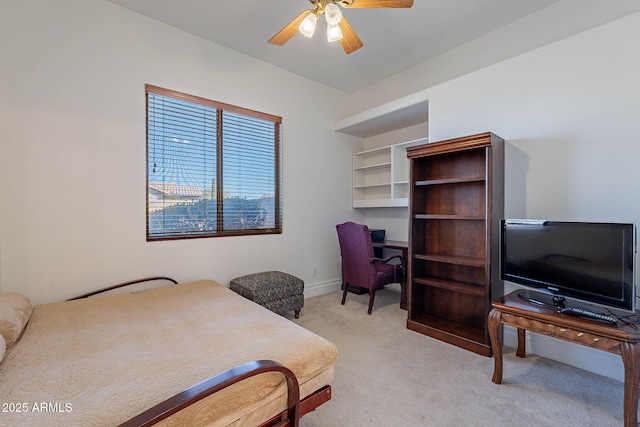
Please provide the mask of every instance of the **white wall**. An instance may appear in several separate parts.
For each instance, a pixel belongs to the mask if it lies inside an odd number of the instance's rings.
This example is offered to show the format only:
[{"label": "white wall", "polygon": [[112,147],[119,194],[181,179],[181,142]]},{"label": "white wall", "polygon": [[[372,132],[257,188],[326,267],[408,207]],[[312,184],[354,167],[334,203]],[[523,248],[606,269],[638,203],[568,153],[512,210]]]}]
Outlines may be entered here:
[{"label": "white wall", "polygon": [[[431,142],[490,130],[507,140],[505,167],[505,217],[514,217],[633,222],[640,224],[640,189],[638,175],[640,164],[640,89],[640,12],[626,17],[419,92],[429,103],[429,132]],[[622,364],[618,356],[544,337],[534,336],[530,348],[534,352],[614,378],[623,379]],[[513,330],[506,330],[505,336],[507,343],[516,344]],[[386,90],[391,91],[394,86],[392,78]],[[515,288],[507,285],[507,292]]]},{"label": "white wall", "polygon": [[627,15],[640,11],[640,2],[636,0],[561,0],[507,25],[495,29],[491,32],[397,74],[354,93],[350,97],[352,114],[413,94],[427,88],[505,60]]},{"label": "white wall", "polygon": [[[209,277],[225,284],[238,275],[271,269],[285,270],[302,278],[311,293],[338,287],[340,263],[335,224],[349,219],[360,220],[362,216],[351,208],[351,156],[358,139],[332,132],[335,115],[346,102],[344,94],[100,0],[2,0],[0,9],[0,290],[23,292],[36,303],[58,300],[100,287],[148,275],[169,275],[180,281]],[[183,241],[145,242],[145,82],[283,117],[283,233],[279,235],[213,238]],[[317,268],[317,276],[311,276],[313,266]]]}]

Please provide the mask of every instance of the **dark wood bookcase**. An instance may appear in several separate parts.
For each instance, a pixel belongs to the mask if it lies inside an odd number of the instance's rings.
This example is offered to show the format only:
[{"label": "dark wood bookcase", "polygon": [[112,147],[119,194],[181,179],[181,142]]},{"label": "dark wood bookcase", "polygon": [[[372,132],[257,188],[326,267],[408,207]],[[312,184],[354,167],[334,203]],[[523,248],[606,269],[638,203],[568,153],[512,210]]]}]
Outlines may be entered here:
[{"label": "dark wood bookcase", "polygon": [[408,328],[483,355],[491,356],[487,317],[493,300],[503,295],[503,286],[499,276],[499,223],[504,211],[504,141],[491,132],[421,145],[406,149],[410,163],[410,225],[408,271]]}]

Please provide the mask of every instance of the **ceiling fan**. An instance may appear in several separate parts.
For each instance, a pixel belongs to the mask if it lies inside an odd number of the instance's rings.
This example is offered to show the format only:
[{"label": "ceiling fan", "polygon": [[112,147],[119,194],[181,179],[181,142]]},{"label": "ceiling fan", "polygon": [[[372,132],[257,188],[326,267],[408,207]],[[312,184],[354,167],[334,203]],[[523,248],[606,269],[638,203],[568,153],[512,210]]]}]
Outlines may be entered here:
[{"label": "ceiling fan", "polygon": [[324,14],[327,25],[327,37],[329,42],[339,41],[345,52],[349,54],[362,47],[363,43],[347,21],[342,15],[339,5],[343,8],[410,8],[413,4],[413,0],[309,0],[315,8],[304,11],[269,40],[269,44],[283,45],[298,32],[309,38],[313,35],[319,15]]}]

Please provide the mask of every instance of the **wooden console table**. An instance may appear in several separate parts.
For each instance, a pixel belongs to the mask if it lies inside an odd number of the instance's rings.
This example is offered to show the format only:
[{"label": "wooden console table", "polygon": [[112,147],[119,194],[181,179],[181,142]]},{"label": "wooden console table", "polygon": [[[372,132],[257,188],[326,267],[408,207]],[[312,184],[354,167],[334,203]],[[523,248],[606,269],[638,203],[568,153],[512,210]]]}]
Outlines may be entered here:
[{"label": "wooden console table", "polygon": [[566,314],[561,314],[555,309],[529,303],[518,297],[517,290],[492,303],[493,308],[489,314],[488,325],[495,363],[492,381],[497,384],[501,384],[503,372],[503,359],[499,325],[506,324],[517,328],[518,344],[516,355],[525,358],[525,331],[527,330],[571,342],[621,355],[624,366],[624,427],[637,427],[637,416],[640,374],[640,332],[629,325],[614,325]]}]

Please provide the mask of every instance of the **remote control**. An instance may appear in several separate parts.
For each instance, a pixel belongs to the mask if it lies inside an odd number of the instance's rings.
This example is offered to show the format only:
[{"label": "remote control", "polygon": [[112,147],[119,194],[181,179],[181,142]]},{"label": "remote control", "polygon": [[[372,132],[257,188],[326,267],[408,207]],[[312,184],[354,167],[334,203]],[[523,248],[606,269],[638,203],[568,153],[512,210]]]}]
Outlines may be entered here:
[{"label": "remote control", "polygon": [[611,316],[593,312],[583,309],[574,307],[565,308],[560,310],[561,313],[575,315],[605,322],[613,324],[617,324],[617,319]]}]

